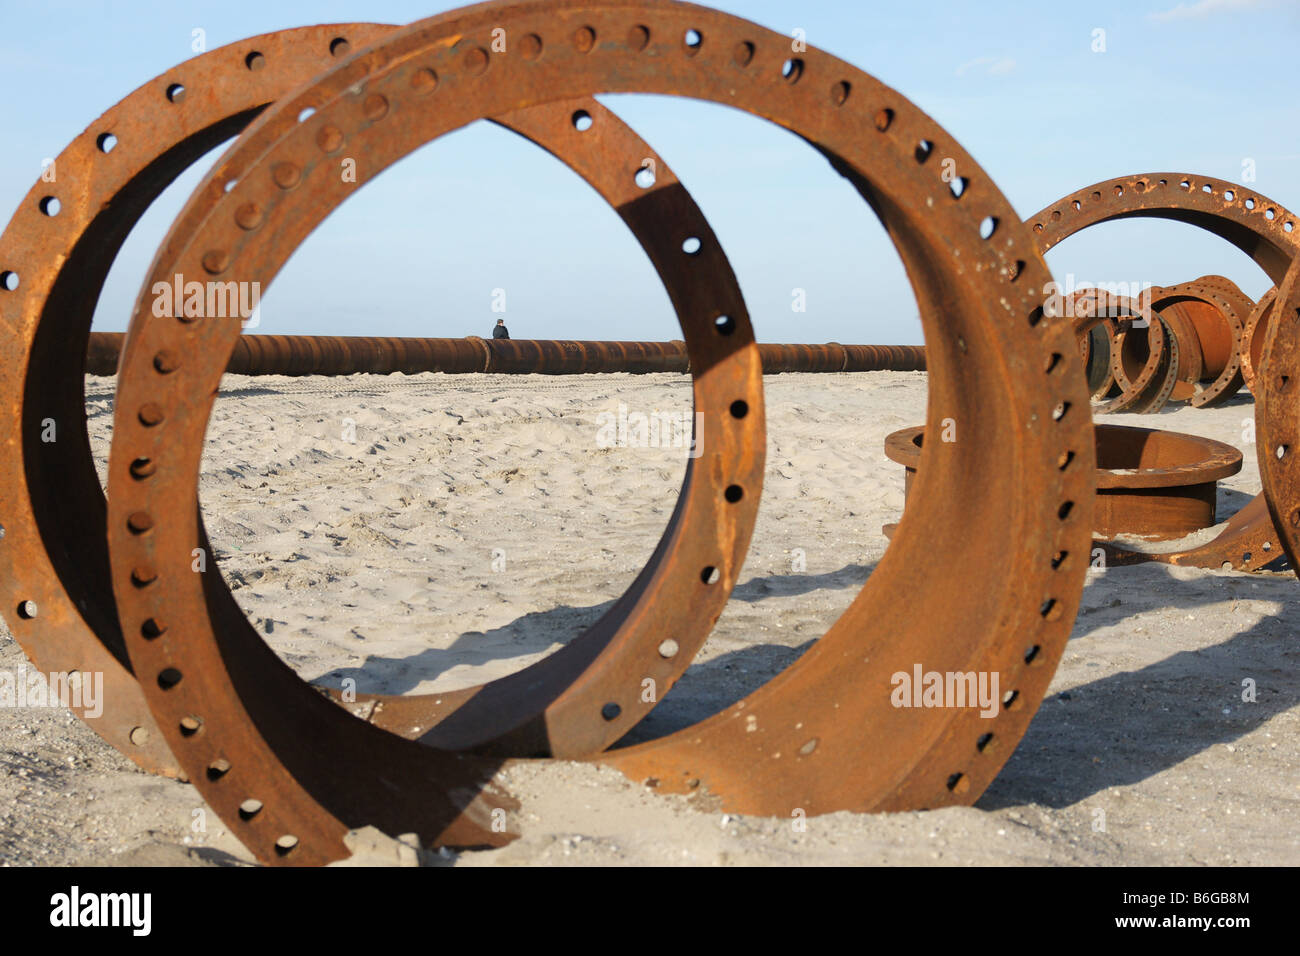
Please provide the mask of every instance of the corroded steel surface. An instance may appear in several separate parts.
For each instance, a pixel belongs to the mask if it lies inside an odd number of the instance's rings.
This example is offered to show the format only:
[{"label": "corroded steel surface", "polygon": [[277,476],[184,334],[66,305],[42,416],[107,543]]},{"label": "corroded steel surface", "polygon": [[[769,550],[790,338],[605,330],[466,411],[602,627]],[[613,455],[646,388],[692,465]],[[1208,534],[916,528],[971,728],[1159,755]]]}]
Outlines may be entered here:
[{"label": "corroded steel surface", "polygon": [[[1103,181],[1065,197],[1026,219],[1042,254],[1080,230],[1105,221],[1137,217],[1154,217],[1189,223],[1224,239],[1250,256],[1279,287],[1300,250],[1300,235],[1295,214],[1249,187],[1194,174],[1166,172],[1142,174]],[[1274,564],[1282,557],[1278,535],[1269,516],[1271,504],[1261,494],[1229,519],[1223,531],[1212,542],[1182,551],[1156,554],[1114,552],[1109,560],[1116,565],[1149,561],[1212,568],[1261,569]],[[1281,420],[1270,408],[1271,392],[1261,388],[1256,395],[1255,412],[1258,432],[1265,432],[1269,421]],[[1259,455],[1267,494],[1269,490],[1266,455]]]},{"label": "corroded steel surface", "polygon": [[[1270,320],[1267,324],[1261,358],[1255,370],[1258,458],[1268,509],[1293,569],[1300,575],[1300,469],[1296,463],[1300,456],[1300,302],[1300,257],[1278,284]],[[1293,230],[1300,223],[1288,218]]]},{"label": "corroded steel surface", "polygon": [[1277,290],[1275,285],[1259,299],[1246,320],[1241,355],[1241,367],[1246,386],[1255,393],[1255,369],[1261,360],[1268,326],[1272,316]]},{"label": "corroded steel surface", "polygon": [[[1102,541],[1121,536],[1157,541],[1179,538],[1216,524],[1216,482],[1241,471],[1243,454],[1228,444],[1201,437],[1154,429],[1106,424],[1095,425],[1097,461],[1097,507],[1094,519],[1094,537]],[[905,466],[905,495],[909,495],[920,462],[925,426],[916,426],[888,434],[883,445],[887,458]]]},{"label": "corroded steel surface", "polygon": [[[1237,392],[1244,382],[1242,375],[1242,356],[1244,345],[1244,324],[1255,304],[1224,277],[1212,276],[1149,291],[1151,307],[1173,328],[1183,350],[1195,352],[1199,359],[1200,373],[1186,399],[1195,407],[1210,407],[1221,404]],[[1185,382],[1191,379],[1191,367],[1180,378]]]},{"label": "corroded steel surface", "polygon": [[[1102,326],[1109,335],[1109,378],[1118,394],[1101,399],[1093,411],[1102,414],[1124,411],[1147,413],[1158,411],[1169,399],[1176,385],[1180,359],[1179,343],[1160,316],[1140,300],[1114,294],[1095,288],[1087,288],[1068,295],[1058,303],[1049,298],[1049,306],[1058,307],[1073,320],[1076,336]],[[1134,323],[1142,319],[1141,327]]]},{"label": "corroded steel surface", "polygon": [[[123,241],[152,201],[186,168],[246,125],[265,105],[334,63],[344,51],[339,42],[369,43],[392,28],[365,24],[316,26],[261,36],[197,56],[142,86],[96,120],[54,160],[55,182],[40,181],[28,193],[0,239],[0,272],[17,276],[17,289],[0,288],[0,493],[0,588],[4,589],[3,613],[12,633],[40,672],[102,672],[106,705],[99,717],[78,713],[101,736],[146,769],[169,774],[179,772],[131,674],[109,579],[104,500],[86,436],[82,362],[98,293]],[[255,70],[254,51],[274,66]],[[50,421],[58,440],[41,441]]]},{"label": "corroded steel surface", "polygon": [[[39,183],[8,228],[0,245],[6,272],[20,276],[19,289],[0,295],[0,305],[16,317],[5,329],[9,356],[0,384],[7,397],[3,426],[22,453],[4,459],[0,497],[6,524],[0,579],[12,590],[6,607],[19,609],[10,626],[30,658],[44,671],[103,672],[106,704],[98,718],[81,714],[108,741],[149,770],[174,775],[179,771],[140,694],[129,667],[108,579],[103,534],[103,498],[90,456],[82,408],[82,362],[69,360],[87,340],[90,320],[103,278],[123,239],[154,197],[214,144],[234,134],[271,101],[346,54],[349,43],[369,42],[393,28],[353,24],[315,27],[256,37],[198,57],[149,83],[104,115],[55,161],[63,176],[55,184]],[[596,101],[548,103],[494,119],[560,156],[614,204],[643,245],[650,249],[649,233],[677,217],[702,217],[669,168],[628,128]],[[453,349],[491,370],[518,369],[537,358],[527,342],[505,347],[476,340],[458,340]],[[630,157],[658,159],[657,202],[633,214],[625,200],[632,187],[617,172]],[[757,495],[728,510],[736,541],[748,540]],[[673,298],[688,297],[697,279],[678,270],[660,270]],[[580,113],[600,122],[596,130],[573,141],[573,117]],[[90,342],[88,357],[103,366],[109,335]],[[747,410],[747,429],[762,431],[761,401]],[[38,440],[51,420],[62,430],[59,442]],[[718,258],[719,283],[735,285],[723,259]],[[286,364],[314,361],[307,355],[290,351]],[[48,198],[60,199],[59,216],[47,216]],[[104,150],[106,130],[116,137],[111,153]],[[156,371],[169,367],[170,357],[157,357]],[[159,99],[169,105],[157,121]],[[248,349],[248,361],[260,361],[257,351]],[[636,347],[621,352],[629,362]]]},{"label": "corroded steel surface", "polygon": [[[461,338],[432,338],[246,335],[238,339],[226,369],[229,374],[260,375],[333,375],[437,372],[446,373],[532,373],[553,374],[689,372],[689,356],[684,342],[626,342]],[[800,372],[925,371],[923,346],[824,345],[759,343],[758,348],[764,374]],[[124,333],[90,333],[86,371],[95,375],[116,375]]]},{"label": "corroded steel surface", "polygon": [[[686,731],[596,757],[660,791],[707,791],[724,809],[767,814],[915,808],[974,801],[1010,755],[1047,688],[1071,627],[1087,566],[1095,465],[1087,393],[1070,360],[1074,330],[1042,312],[1047,270],[1009,204],[972,158],[902,96],[847,64],[811,48],[791,61],[788,38],[722,13],[682,4],[567,0],[487,4],[414,25],[376,44],[265,112],[199,188],[154,263],[158,274],[217,275],[268,284],[299,242],[352,190],[331,173],[344,144],[367,180],[421,144],[477,118],[559,99],[627,91],[683,94],[730,104],[794,130],[821,150],[882,217],[912,279],[929,347],[931,427],[954,417],[964,437],[926,454],[917,495],[893,545],[847,613],[786,672],[748,697]],[[123,354],[110,467],[109,524],[114,584],[129,650],[158,723],[205,797],[261,860],[306,863],[337,859],[348,826],[372,822],[389,832],[417,831],[429,844],[500,838],[437,797],[455,784],[466,800],[478,791],[450,753],[397,738],[327,702],[274,657],[235,608],[219,575],[190,572],[190,549],[205,544],[195,502],[203,433],[221,375],[240,333],[237,323],[152,317],[145,284]],[[762,432],[746,425],[762,403],[757,353],[737,290],[717,288],[693,301],[676,302],[692,357],[705,456],[688,480],[678,515],[699,506],[701,520],[674,522],[659,551],[664,599],[644,608],[647,635],[550,657],[598,695],[578,695],[556,710],[533,687],[493,699],[486,689],[432,727],[434,742],[526,753],[581,732],[600,713],[611,723],[639,716],[643,679],[670,676],[661,623],[678,605],[712,625],[701,599],[737,574],[745,542],[727,538],[727,509],[758,494],[735,477],[761,458]],[[971,710],[906,710],[894,706],[890,675],[921,664],[928,670],[997,672],[1005,692],[996,718]],[[722,257],[704,223],[659,218],[674,245],[651,253],[668,270],[714,274]],[[970,531],[949,556],[960,574],[915,577],[935,538],[959,516]],[[494,28],[503,28],[533,56],[489,56]],[[966,186],[956,198],[933,155],[953,158]],[[482,733],[540,709],[545,718],[493,739]],[[626,219],[654,207],[653,190],[618,206]],[[1004,493],[979,498],[971,474]],[[250,820],[238,808],[252,798],[260,808]]]}]

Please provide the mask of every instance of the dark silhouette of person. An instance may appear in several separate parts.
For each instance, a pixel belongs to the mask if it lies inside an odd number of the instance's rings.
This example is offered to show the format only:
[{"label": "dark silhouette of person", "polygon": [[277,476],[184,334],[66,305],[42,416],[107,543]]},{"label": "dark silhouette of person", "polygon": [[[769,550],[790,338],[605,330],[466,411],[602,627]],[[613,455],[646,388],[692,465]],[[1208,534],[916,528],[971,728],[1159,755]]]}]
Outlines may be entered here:
[{"label": "dark silhouette of person", "polygon": [[492,337],[495,339],[509,339],[510,337],[508,330],[505,325],[503,319],[498,319],[492,333]]}]

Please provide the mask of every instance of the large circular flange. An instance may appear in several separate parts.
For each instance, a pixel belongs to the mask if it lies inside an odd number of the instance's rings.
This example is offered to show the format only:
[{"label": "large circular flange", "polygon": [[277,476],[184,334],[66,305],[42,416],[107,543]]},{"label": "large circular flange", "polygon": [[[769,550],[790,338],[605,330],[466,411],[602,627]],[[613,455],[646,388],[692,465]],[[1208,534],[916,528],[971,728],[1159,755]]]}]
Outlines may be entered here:
[{"label": "large circular flange", "polygon": [[[80,363],[68,355],[84,356],[90,321],[104,276],[123,240],[153,198],[208,149],[246,124],[259,110],[358,46],[396,28],[348,24],[313,27],[256,37],[205,54],[148,83],[102,117],[55,162],[63,172],[55,198],[80,191],[87,201],[60,216],[55,230],[43,213],[53,186],[39,183],[7,232],[1,251],[29,245],[26,254],[6,255],[30,277],[19,303],[31,320],[9,326],[11,353],[29,360],[26,379],[4,378],[3,386],[27,391],[14,397],[5,427],[23,435],[32,496],[19,476],[0,491],[8,527],[3,569],[12,572],[13,631],[41,670],[103,673],[105,690],[99,717],[83,716],[104,738],[147,770],[175,776],[179,771],[130,673],[111,590],[102,535],[104,505],[85,434]],[[531,139],[573,167],[615,207],[652,256],[674,300],[687,295],[695,276],[664,264],[672,259],[653,247],[652,233],[663,243],[664,224],[703,219],[671,170],[636,134],[593,99],[554,103],[493,118],[495,122]],[[470,688],[431,697],[386,698],[364,694],[348,705],[376,722],[416,737],[481,689]],[[732,510],[734,541],[747,541],[752,530],[761,475],[761,459],[742,476],[753,496]],[[639,189],[623,175],[626,163],[653,161],[659,187],[637,204]],[[114,162],[86,162],[87,138],[100,147],[104,129],[130,144],[113,152]],[[56,409],[77,409],[53,420],[73,426],[57,445],[36,439]],[[597,746],[589,741],[614,731],[603,717],[593,717],[587,739],[566,742],[576,752]],[[172,106],[175,122],[130,135],[157,112],[159,95]],[[762,402],[754,402],[749,426],[761,430]],[[184,96],[187,83],[190,91],[218,87],[222,96]],[[603,624],[612,631],[621,618],[612,613]],[[35,265],[61,261],[61,268],[35,269]],[[16,456],[2,464],[16,468],[24,462]]]},{"label": "large circular flange", "polygon": [[[1139,328],[1131,321],[1125,322],[1114,335],[1114,346],[1110,351],[1110,375],[1119,390],[1118,396],[1102,401],[1093,411],[1103,414],[1125,411],[1148,413],[1157,411],[1167,403],[1176,385],[1180,353],[1178,343],[1164,322],[1139,300],[1090,289],[1076,295],[1071,305],[1076,315],[1076,328],[1102,323],[1107,320],[1146,319],[1146,326]],[[1142,344],[1139,348],[1134,340],[1140,332]]]},{"label": "large circular flange", "polygon": [[1091,401],[1095,403],[1105,399],[1116,388],[1110,360],[1119,323],[1106,318],[1102,322],[1076,334],[1076,338],[1080,348],[1080,356],[1084,367]]},{"label": "large circular flange", "polygon": [[[946,133],[893,90],[816,49],[791,60],[788,38],[725,14],[685,4],[571,0],[484,5],[395,34],[264,114],[217,171],[241,173],[176,258],[181,275],[202,275],[204,260],[225,264],[224,277],[264,282],[324,215],[347,196],[327,146],[337,142],[369,177],[436,135],[508,108],[605,91],[678,94],[725,103],[773,120],[807,138],[868,198],[893,236],[916,293],[927,340],[931,428],[952,417],[962,437],[929,455],[916,503],[895,541],[850,609],[796,664],[752,695],[685,732],[597,757],[664,790],[705,789],[734,811],[773,814],[908,808],[973,802],[1010,754],[1045,692],[1070,631],[1087,567],[1094,458],[1086,390],[1068,357],[1074,346],[1070,324],[1042,316],[1047,270],[993,182]],[[246,624],[207,613],[217,576],[192,574],[180,561],[202,538],[195,502],[204,427],[236,329],[223,322],[152,319],[145,286],[124,354],[110,467],[110,549],[124,632],[149,702],[183,765],[199,770],[220,759],[231,768],[215,781],[198,772],[199,789],[261,859],[275,860],[268,840],[275,831],[300,835],[298,862],[323,861],[342,855],[340,836],[350,823],[378,821],[384,830],[425,832],[429,781],[451,772],[444,751],[408,743],[325,703],[285,667],[261,667],[269,652]],[[996,717],[979,710],[898,707],[894,676],[920,666],[941,672],[973,671],[1004,682]],[[689,344],[709,354],[702,382],[754,347],[742,330],[712,325],[718,304],[702,302],[685,317]],[[956,511],[975,527],[952,557],[961,577],[913,575]],[[724,418],[718,435],[705,428],[705,445],[729,445],[714,460],[724,479],[743,445]],[[495,28],[529,41],[534,57],[486,55]],[[260,829],[241,822],[236,809],[254,791],[270,793]],[[161,376],[151,360],[174,340],[184,342],[182,366]],[[1006,491],[973,510],[973,477]],[[954,192],[934,156],[953,158],[966,188]],[[715,250],[705,244],[699,257],[680,255],[680,269],[708,267]],[[151,516],[148,534],[132,534],[127,521],[137,513]],[[241,229],[238,212],[258,206],[258,227]],[[204,733],[185,738],[181,721],[202,716]],[[130,465],[144,458],[155,470],[137,480]]]},{"label": "large circular flange", "polygon": [[30,190],[0,239],[0,272],[18,279],[0,286],[0,443],[7,450],[0,458],[0,586],[4,590],[2,612],[16,640],[40,672],[103,675],[102,713],[72,708],[98,734],[145,769],[169,775],[180,772],[131,674],[112,592],[104,534],[105,506],[85,427],[84,358],[94,310],[102,285],[122,243],[148,206],[180,173],[244,126],[269,103],[339,60],[350,44],[365,45],[394,28],[372,24],[338,24],[288,30],[256,37],[196,56],[137,89],[97,119],[53,161],[53,181],[40,181]]},{"label": "large circular flange", "polygon": [[[1097,423],[1094,429],[1097,452],[1097,505],[1094,534],[1099,542],[1124,534],[1158,541],[1181,537],[1214,524],[1217,482],[1241,471],[1243,454],[1231,445],[1202,437],[1148,428]],[[925,432],[924,426],[914,426],[891,433],[884,440],[885,457],[905,467],[905,500],[909,495],[920,461]],[[897,525],[886,525],[885,534],[890,537]]]},{"label": "large circular flange", "polygon": [[1261,358],[1255,369],[1256,412],[1259,467],[1269,512],[1294,571],[1300,575],[1300,468],[1296,465],[1300,456],[1300,259],[1297,259],[1277,288],[1270,319],[1266,324]]},{"label": "large circular flange", "polygon": [[[1196,225],[1230,242],[1251,257],[1276,285],[1281,283],[1300,250],[1300,222],[1290,211],[1250,188],[1200,175],[1167,172],[1136,175],[1100,182],[1063,198],[1027,219],[1042,254],[1083,228],[1110,220],[1139,217],[1164,218]],[[1150,561],[1211,568],[1230,567],[1240,570],[1260,570],[1281,558],[1277,531],[1269,517],[1269,505],[1261,494],[1230,518],[1223,531],[1212,542],[1182,551],[1156,554],[1114,551],[1109,558],[1112,564],[1126,564]],[[1270,413],[1264,389],[1256,397],[1257,434],[1264,433]],[[1267,492],[1266,455],[1259,455]]]},{"label": "large circular flange", "polygon": [[1198,347],[1203,363],[1202,381],[1206,375],[1213,376],[1207,384],[1195,385],[1188,402],[1195,407],[1212,407],[1223,403],[1238,391],[1244,382],[1241,357],[1244,339],[1244,321],[1254,304],[1227,280],[1217,281],[1220,277],[1205,278],[1151,290],[1150,306],[1168,322],[1173,315],[1182,320],[1184,329],[1189,325],[1196,342],[1178,337],[1186,347]]}]

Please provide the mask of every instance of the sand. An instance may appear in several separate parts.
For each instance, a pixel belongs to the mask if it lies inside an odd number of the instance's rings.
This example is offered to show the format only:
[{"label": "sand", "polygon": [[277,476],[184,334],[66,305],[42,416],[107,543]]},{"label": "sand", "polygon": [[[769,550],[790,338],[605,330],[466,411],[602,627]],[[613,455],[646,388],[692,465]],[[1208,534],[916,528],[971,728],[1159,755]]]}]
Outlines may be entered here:
[{"label": "sand", "polygon": [[[690,413],[690,380],[674,375],[555,376],[422,375],[328,378],[227,378],[208,436],[201,495],[218,562],[237,599],[271,646],[305,678],[334,686],[353,679],[360,691],[423,692],[481,682],[535,662],[596,619],[635,577],[669,518],[686,461],[684,448],[599,448],[598,415],[618,411]],[[446,864],[1300,864],[1300,638],[1300,588],[1293,573],[1247,574],[1150,565],[1091,572],[1073,635],[1047,698],[1015,755],[976,807],[891,815],[834,814],[810,819],[802,832],[789,820],[728,816],[703,810],[689,798],[657,795],[607,769],[558,761],[514,767],[501,782],[521,800],[518,842],[497,851],[428,854],[376,851],[367,861]],[[902,513],[903,473],[881,450],[886,433],[924,420],[925,374],[781,375],[766,379],[769,443],[765,484],[753,545],[730,604],[689,672],[634,734],[642,738],[670,732],[725,707],[784,668],[846,608],[888,544],[880,529]],[[251,859],[192,787],[140,772],[64,710],[0,710],[0,862],[22,864],[232,864]],[[1259,491],[1248,395],[1217,409],[1174,408],[1152,416],[1116,415],[1110,420],[1203,434],[1243,448],[1243,472],[1221,483],[1221,518]],[[110,435],[113,379],[87,378],[87,409],[93,450],[102,472]],[[17,670],[26,660],[5,631],[0,642],[0,669]],[[1242,702],[1242,680],[1256,681],[1257,701]]]}]

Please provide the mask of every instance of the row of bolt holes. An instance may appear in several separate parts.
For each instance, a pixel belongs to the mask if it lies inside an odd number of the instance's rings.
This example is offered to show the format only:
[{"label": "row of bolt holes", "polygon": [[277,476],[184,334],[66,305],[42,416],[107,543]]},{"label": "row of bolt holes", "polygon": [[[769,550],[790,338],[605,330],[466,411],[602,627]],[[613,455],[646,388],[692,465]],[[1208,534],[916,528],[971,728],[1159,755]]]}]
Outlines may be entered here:
[{"label": "row of bolt holes", "polygon": [[[1223,192],[1223,201],[1230,203],[1236,199],[1235,190],[1229,189]],[[1242,205],[1249,211],[1255,210],[1257,203],[1253,197],[1247,197]],[[1265,218],[1270,221],[1276,219],[1276,208],[1270,207],[1265,210]],[[1294,232],[1294,222],[1287,220],[1283,225],[1283,230],[1288,233]],[[1214,195],[1213,187],[1208,183],[1202,185],[1201,190],[1204,194]],[[1184,180],[1178,184],[1182,188],[1190,191],[1193,187],[1192,180]],[[1118,184],[1113,187],[1114,196],[1123,197],[1124,187]],[[1070,204],[1076,212],[1081,210],[1082,202],[1078,199],[1073,199]],[[1061,216],[1060,210],[1054,210],[1051,215],[1052,221],[1058,221]],[[1033,224],[1035,233],[1041,233],[1044,227],[1042,222]],[[1093,191],[1091,197],[1094,201],[1102,199],[1100,191]],[[1138,192],[1146,191],[1144,183],[1139,182],[1136,187]],[[1161,187],[1167,184],[1165,180],[1161,180],[1157,182]]]},{"label": "row of bolt holes", "polygon": [[[237,809],[241,821],[250,822],[263,808],[262,802],[252,797],[243,801]],[[298,846],[300,840],[295,836],[286,833],[275,841],[275,852],[282,857],[286,856]],[[218,759],[209,765],[206,772],[209,780],[214,781],[221,779],[232,768],[228,760]],[[180,722],[180,731],[183,737],[192,737],[201,730],[203,722],[200,717],[184,717]],[[181,681],[181,673],[172,667],[161,672],[158,677],[159,686],[166,691]],[[259,52],[255,51],[245,56],[245,65],[250,70],[259,70],[265,66],[265,57]],[[185,90],[181,84],[173,84],[167,88],[166,95],[168,100],[175,103],[183,99]],[[336,56],[345,55],[349,49],[348,42],[342,38],[335,38],[330,45],[330,52]]]},{"label": "row of bolt holes", "polygon": [[[39,199],[38,207],[43,214],[52,218],[58,215],[61,210],[61,203],[57,197],[50,195]],[[104,154],[111,153],[118,143],[117,137],[111,131],[97,135],[96,146]],[[0,271],[0,291],[15,291],[19,284],[19,275],[12,270]],[[184,84],[172,83],[164,91],[165,98],[171,103],[178,104],[183,101],[186,91]],[[248,54],[244,60],[246,68],[252,71],[261,70],[265,65],[265,58],[262,53],[255,51]],[[345,38],[337,37],[330,42],[330,53],[336,57],[346,55],[350,50],[350,45]]]},{"label": "row of bolt holes", "polygon": [[[784,62],[781,75],[791,84],[802,78],[803,60],[792,59]],[[182,675],[174,669],[167,669],[158,676],[159,683],[165,690],[176,685]],[[687,51],[693,56],[702,43],[702,36],[697,30],[688,30],[684,38]],[[249,799],[242,804],[239,811],[242,819],[251,820],[262,807],[261,802]],[[654,172],[642,166],[635,175],[637,186],[648,189],[655,181]],[[588,130],[593,122],[587,111],[576,111],[572,118],[575,128],[582,132]],[[980,236],[987,241],[996,232],[997,218],[985,216],[980,225]],[[735,330],[735,321],[726,315],[715,318],[715,326],[720,334],[729,335]],[[297,837],[287,835],[277,839],[276,848],[280,856],[289,852],[298,844]],[[40,209],[48,216],[57,216],[60,206],[56,197],[49,196],[41,200]],[[701,254],[702,245],[698,237],[688,237],[682,244],[683,253],[694,256]],[[112,133],[105,133],[96,138],[99,149],[107,155],[118,141]],[[184,98],[185,88],[179,84],[171,84],[166,91],[167,100],[176,104]],[[966,177],[958,177],[949,184],[954,198],[960,198],[970,183]],[[17,274],[3,271],[0,275],[0,288],[11,291],[17,288]],[[209,779],[219,779],[230,768],[227,761],[218,761],[208,768]],[[923,163],[932,152],[932,143],[922,139],[914,153],[918,162]],[[198,731],[202,721],[187,717],[181,724],[182,736],[190,736]],[[256,70],[265,66],[265,57],[254,51],[245,58],[247,69]],[[622,714],[618,703],[608,702],[602,709],[602,717],[610,722]],[[737,503],[743,496],[743,489],[736,484],[727,488],[724,496],[729,503]],[[892,110],[883,110],[877,115],[876,126],[884,132],[893,117]],[[711,566],[702,569],[701,578],[705,584],[715,583],[720,576],[716,568]],[[731,404],[731,415],[742,419],[748,412],[747,402],[739,400]],[[348,51],[347,41],[337,37],[331,44],[331,52],[339,56]],[[660,644],[660,653],[667,658],[677,652],[676,642],[669,640]],[[848,97],[849,85],[843,82],[835,88],[834,96],[841,103]],[[956,790],[962,779],[962,774],[954,774],[948,781],[949,790]],[[982,735],[977,745],[981,753],[992,739],[992,733]],[[1009,707],[1018,696],[1018,691],[1010,691],[1004,698],[1004,706]],[[34,601],[20,604],[20,616],[27,607],[35,617]],[[1026,662],[1032,661],[1039,650],[1037,645],[1026,654]],[[753,44],[742,44],[748,58],[752,58]],[[1052,600],[1045,604],[1043,614],[1048,613],[1056,601]],[[1059,422],[1068,404],[1053,416]]]},{"label": "row of bolt holes", "polygon": [[[798,82],[803,73],[805,63],[800,59],[790,59],[783,62],[782,75],[791,84]],[[698,52],[703,40],[699,31],[693,29],[686,32],[684,42],[688,56]],[[639,168],[634,177],[638,186],[646,190],[656,182],[654,172],[644,166]],[[990,239],[996,230],[999,221],[992,216],[983,218],[978,228],[982,239]],[[42,212],[51,217],[58,214],[61,205],[55,196],[45,196],[39,203]],[[19,278],[15,272],[4,271],[0,273],[0,290],[13,291],[17,289]],[[954,199],[959,199],[970,185],[968,177],[956,177],[948,184]],[[97,138],[97,147],[105,154],[111,152],[118,142],[113,133],[102,133]],[[166,87],[165,96],[172,104],[184,100],[185,87],[177,82]],[[752,58],[754,47],[753,43],[743,42],[737,46],[736,60],[745,66]],[[593,121],[586,111],[579,110],[572,115],[573,124],[580,132],[589,129]],[[924,163],[933,152],[933,144],[927,140],[920,140],[915,150],[917,163]],[[881,109],[876,116],[875,124],[881,132],[887,130],[894,116],[893,109]],[[250,70],[259,70],[265,66],[265,56],[255,50],[245,57],[245,65]],[[849,94],[851,85],[844,80],[833,87],[832,97],[841,106]],[[345,38],[335,38],[330,45],[331,53],[336,56],[344,55],[351,49]],[[692,236],[683,243],[683,250],[692,255],[699,251],[699,240]],[[233,181],[225,186],[228,192],[234,185]],[[304,110],[303,120],[313,110]]]}]

